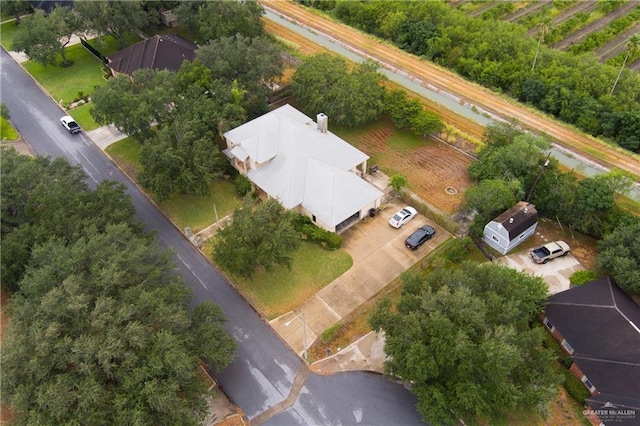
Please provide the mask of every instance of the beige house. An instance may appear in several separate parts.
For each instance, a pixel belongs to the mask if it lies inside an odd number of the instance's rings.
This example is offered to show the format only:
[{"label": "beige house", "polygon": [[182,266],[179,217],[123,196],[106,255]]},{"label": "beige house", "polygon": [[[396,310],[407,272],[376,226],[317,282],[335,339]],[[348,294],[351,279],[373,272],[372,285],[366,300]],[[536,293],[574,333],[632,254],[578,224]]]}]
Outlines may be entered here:
[{"label": "beige house", "polygon": [[327,130],[328,118],[323,114],[318,114],[316,122],[291,106],[287,104],[225,133],[227,147],[223,152],[239,172],[248,177],[253,184],[270,197],[275,198],[287,209],[293,209],[310,217],[316,225],[333,232],[341,232],[367,215],[370,210],[380,206],[383,193],[360,177],[365,173],[368,156]]}]

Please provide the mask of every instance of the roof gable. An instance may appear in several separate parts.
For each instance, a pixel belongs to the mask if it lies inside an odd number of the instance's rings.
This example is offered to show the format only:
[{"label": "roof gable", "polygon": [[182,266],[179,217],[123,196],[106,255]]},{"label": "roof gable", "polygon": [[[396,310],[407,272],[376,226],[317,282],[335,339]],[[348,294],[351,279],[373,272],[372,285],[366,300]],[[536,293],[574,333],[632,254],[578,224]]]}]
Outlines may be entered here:
[{"label": "roof gable", "polygon": [[156,35],[148,39],[142,41],[119,51],[107,58],[109,61],[108,66],[117,73],[130,74],[140,69],[168,69],[172,71],[178,71],[181,65],[184,60],[192,61],[195,57],[196,46],[178,36],[170,35]]}]

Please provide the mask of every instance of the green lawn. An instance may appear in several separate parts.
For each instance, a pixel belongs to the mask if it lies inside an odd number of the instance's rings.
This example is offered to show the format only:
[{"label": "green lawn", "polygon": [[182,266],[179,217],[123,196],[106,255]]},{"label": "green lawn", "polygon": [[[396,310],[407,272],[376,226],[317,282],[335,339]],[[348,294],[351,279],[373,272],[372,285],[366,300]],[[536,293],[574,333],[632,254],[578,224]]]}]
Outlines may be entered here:
[{"label": "green lawn", "polygon": [[[72,66],[64,68],[58,65],[54,66],[43,66],[32,61],[27,61],[22,64],[28,72],[41,84],[54,100],[68,104],[78,97],[78,93],[90,94],[96,86],[104,85],[106,81],[104,77],[105,73],[102,62],[94,56],[80,44],[66,47],[67,58],[73,62]],[[117,42],[112,37],[108,36],[94,40],[90,40],[91,45],[96,46],[106,57],[118,50]]]},{"label": "green lawn", "polygon": [[209,183],[210,194],[205,196],[195,196],[175,195],[165,201],[159,203],[160,207],[179,228],[183,229],[188,226],[195,232],[197,232],[216,222],[216,211],[219,219],[231,214],[236,206],[241,200],[237,193],[233,182],[220,179],[216,179]]},{"label": "green lawn", "polygon": [[11,21],[0,25],[0,42],[6,50],[10,51],[12,46],[14,37],[20,31],[20,27],[15,25],[15,21]]},{"label": "green lawn", "polygon": [[0,118],[0,139],[3,140],[12,141],[18,139],[19,135],[18,134],[9,121],[1,117]]},{"label": "green lawn", "polygon": [[87,103],[68,112],[85,131],[93,130],[101,126],[93,119],[90,113],[90,109],[92,108],[92,103]]},{"label": "green lawn", "polygon": [[263,314],[269,320],[274,318],[294,309],[345,272],[352,266],[353,261],[350,255],[343,250],[327,251],[316,244],[308,242],[303,242],[292,256],[292,268],[290,272],[286,267],[276,266],[270,272],[262,271],[255,274],[253,278],[249,279],[233,276],[232,281],[249,300],[251,304]]},{"label": "green lawn", "polygon": [[118,165],[123,170],[131,177],[135,179],[141,167],[140,162],[140,144],[132,137],[127,137],[107,147],[105,150]]}]

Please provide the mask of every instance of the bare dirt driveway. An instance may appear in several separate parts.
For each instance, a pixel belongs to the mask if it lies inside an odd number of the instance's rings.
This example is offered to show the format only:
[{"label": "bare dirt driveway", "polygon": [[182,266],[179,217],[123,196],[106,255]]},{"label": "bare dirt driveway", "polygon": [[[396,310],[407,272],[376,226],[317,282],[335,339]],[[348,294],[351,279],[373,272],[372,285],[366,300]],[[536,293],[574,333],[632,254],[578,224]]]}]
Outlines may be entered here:
[{"label": "bare dirt driveway", "polygon": [[277,14],[308,27],[319,33],[328,34],[345,46],[349,46],[381,62],[383,66],[400,69],[443,90],[451,93],[471,104],[476,105],[506,119],[513,119],[532,131],[545,133],[557,143],[606,167],[616,166],[640,177],[640,157],[614,148],[594,138],[573,131],[561,123],[543,116],[464,79],[430,62],[424,61],[393,46],[379,42],[373,37],[308,10],[293,3],[280,0],[260,0],[262,5]]}]

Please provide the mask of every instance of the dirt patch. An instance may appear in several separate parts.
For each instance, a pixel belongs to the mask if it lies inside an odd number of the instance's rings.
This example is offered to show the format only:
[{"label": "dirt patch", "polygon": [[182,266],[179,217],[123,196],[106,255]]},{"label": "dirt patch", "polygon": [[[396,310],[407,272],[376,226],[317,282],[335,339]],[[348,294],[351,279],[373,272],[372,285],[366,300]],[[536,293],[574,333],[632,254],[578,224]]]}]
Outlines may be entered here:
[{"label": "dirt patch", "polygon": [[597,250],[597,239],[574,232],[565,225],[560,225],[556,222],[549,219],[543,218],[539,222],[535,233],[526,244],[526,247],[535,247],[551,241],[562,240],[566,242],[570,245],[572,255],[588,270],[599,271],[596,264]]},{"label": "dirt patch", "polygon": [[418,196],[434,206],[445,214],[453,214],[459,209],[465,190],[472,185],[466,170],[471,162],[472,158],[448,145],[431,138],[424,138],[423,143],[419,146],[411,148],[394,146],[393,138],[401,136],[389,119],[382,120],[367,133],[349,141],[364,152],[371,156],[371,164],[377,164],[386,174],[400,173],[406,176],[410,184],[410,190]]}]

